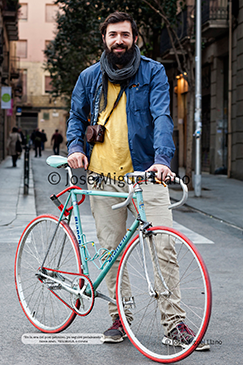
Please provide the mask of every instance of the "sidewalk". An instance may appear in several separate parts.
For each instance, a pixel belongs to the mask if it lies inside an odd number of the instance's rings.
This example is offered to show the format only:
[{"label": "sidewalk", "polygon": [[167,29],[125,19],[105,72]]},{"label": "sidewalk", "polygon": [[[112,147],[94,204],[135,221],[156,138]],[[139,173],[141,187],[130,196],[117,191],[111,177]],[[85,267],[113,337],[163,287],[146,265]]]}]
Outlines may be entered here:
[{"label": "sidewalk", "polygon": [[[228,178],[224,175],[212,175],[204,173],[202,175],[202,185],[201,197],[195,197],[194,191],[190,191],[188,195],[188,199],[185,205],[195,209],[205,214],[220,220],[243,230],[243,181]],[[178,201],[181,197],[181,191],[171,185],[170,190],[170,194],[172,201]]]},{"label": "sidewalk", "polygon": [[24,185],[23,176],[24,170],[23,166],[24,162],[24,153],[22,153],[21,159],[17,161],[17,167],[13,169],[11,157],[9,155],[0,165],[0,218],[0,242],[4,243],[8,243],[12,242],[17,244],[18,241],[24,228],[36,215],[34,189],[31,169],[30,168],[29,195],[24,195]]}]

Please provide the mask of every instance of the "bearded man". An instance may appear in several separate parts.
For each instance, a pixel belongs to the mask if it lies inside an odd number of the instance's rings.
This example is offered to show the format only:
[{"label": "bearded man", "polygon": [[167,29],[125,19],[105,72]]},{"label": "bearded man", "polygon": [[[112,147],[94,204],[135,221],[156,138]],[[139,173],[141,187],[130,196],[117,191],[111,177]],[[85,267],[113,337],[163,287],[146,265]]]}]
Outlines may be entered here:
[{"label": "bearded man", "polygon": [[[99,183],[88,187],[97,190],[101,185],[104,191],[121,192],[128,192],[128,184],[118,184],[118,177],[134,171],[154,171],[158,179],[163,180],[168,176],[173,179],[174,175],[170,169],[170,162],[174,153],[174,145],[172,137],[173,123],[170,112],[169,86],[163,65],[155,61],[142,56],[136,43],[138,38],[138,32],[136,24],[129,14],[117,12],[109,15],[100,28],[105,49],[99,62],[84,70],[80,75],[73,92],[70,116],[67,129],[68,161],[71,168],[86,168],[88,175],[96,176]],[[121,199],[92,196],[90,200],[92,213],[95,219],[98,239],[101,246],[110,251],[116,249],[126,232],[127,207],[112,211],[112,205],[119,203]],[[149,221],[156,225],[172,226],[172,215],[168,207],[170,203],[168,189],[160,185],[146,184],[143,188],[146,215]],[[117,308],[115,304],[116,292],[116,278],[119,262],[118,259],[105,277],[111,301],[109,305],[109,312],[113,323],[111,327],[105,331],[101,339],[104,342],[121,342],[126,335],[119,317]],[[182,326],[185,333],[184,338],[192,340],[192,332],[183,322],[186,313],[180,308],[180,291],[175,288],[174,293],[175,300],[173,316],[163,314],[167,308],[161,308],[165,337],[178,332],[178,326]],[[103,131],[97,140],[93,140],[90,124],[99,128]],[[84,140],[86,129],[88,142],[84,152]],[[112,177],[112,179],[107,179],[100,183],[99,176]],[[175,283],[178,278],[178,266],[175,270]],[[128,208],[134,213],[134,207],[130,204]],[[167,250],[174,250],[173,243]],[[130,289],[128,278],[127,287],[128,293]],[[163,258],[163,247],[159,256]],[[132,317],[127,319],[132,322]]]}]

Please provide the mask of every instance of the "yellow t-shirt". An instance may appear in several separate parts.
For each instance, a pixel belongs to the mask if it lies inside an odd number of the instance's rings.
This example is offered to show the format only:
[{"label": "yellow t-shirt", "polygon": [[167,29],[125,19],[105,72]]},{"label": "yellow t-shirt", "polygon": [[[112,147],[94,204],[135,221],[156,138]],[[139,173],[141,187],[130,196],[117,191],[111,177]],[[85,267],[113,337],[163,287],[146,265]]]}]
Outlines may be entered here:
[{"label": "yellow t-shirt", "polygon": [[[126,95],[124,91],[118,103],[105,126],[104,143],[95,143],[93,149],[89,166],[89,170],[106,176],[110,173],[111,178],[116,178],[117,180],[119,176],[122,176],[129,172],[133,172],[133,168],[128,141],[128,132],[126,112]],[[99,115],[98,124],[104,125],[105,121],[109,114],[116,100],[120,90],[120,85],[114,84],[109,81],[108,83],[107,108]]]}]

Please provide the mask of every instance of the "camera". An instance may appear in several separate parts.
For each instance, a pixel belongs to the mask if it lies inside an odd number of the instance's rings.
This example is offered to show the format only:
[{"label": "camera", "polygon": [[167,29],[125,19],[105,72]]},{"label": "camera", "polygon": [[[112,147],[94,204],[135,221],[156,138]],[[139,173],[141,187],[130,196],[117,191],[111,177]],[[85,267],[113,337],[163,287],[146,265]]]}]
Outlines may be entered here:
[{"label": "camera", "polygon": [[86,134],[87,142],[91,144],[100,143],[101,143],[104,141],[104,137],[105,127],[102,125],[95,124],[97,125],[88,126],[87,129]]}]

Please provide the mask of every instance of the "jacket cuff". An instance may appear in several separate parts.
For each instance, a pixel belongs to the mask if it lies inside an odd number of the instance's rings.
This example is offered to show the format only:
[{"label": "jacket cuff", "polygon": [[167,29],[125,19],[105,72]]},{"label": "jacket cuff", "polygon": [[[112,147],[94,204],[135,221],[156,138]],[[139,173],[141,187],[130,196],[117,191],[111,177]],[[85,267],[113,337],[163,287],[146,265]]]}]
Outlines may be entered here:
[{"label": "jacket cuff", "polygon": [[82,152],[80,153],[85,154],[83,148],[80,144],[73,144],[75,145],[70,145],[68,149],[68,156],[69,156],[74,153],[77,152]]},{"label": "jacket cuff", "polygon": [[162,164],[168,167],[169,169],[170,167],[170,163],[171,159],[167,156],[161,156],[159,155],[155,157],[154,165],[155,164]]}]

